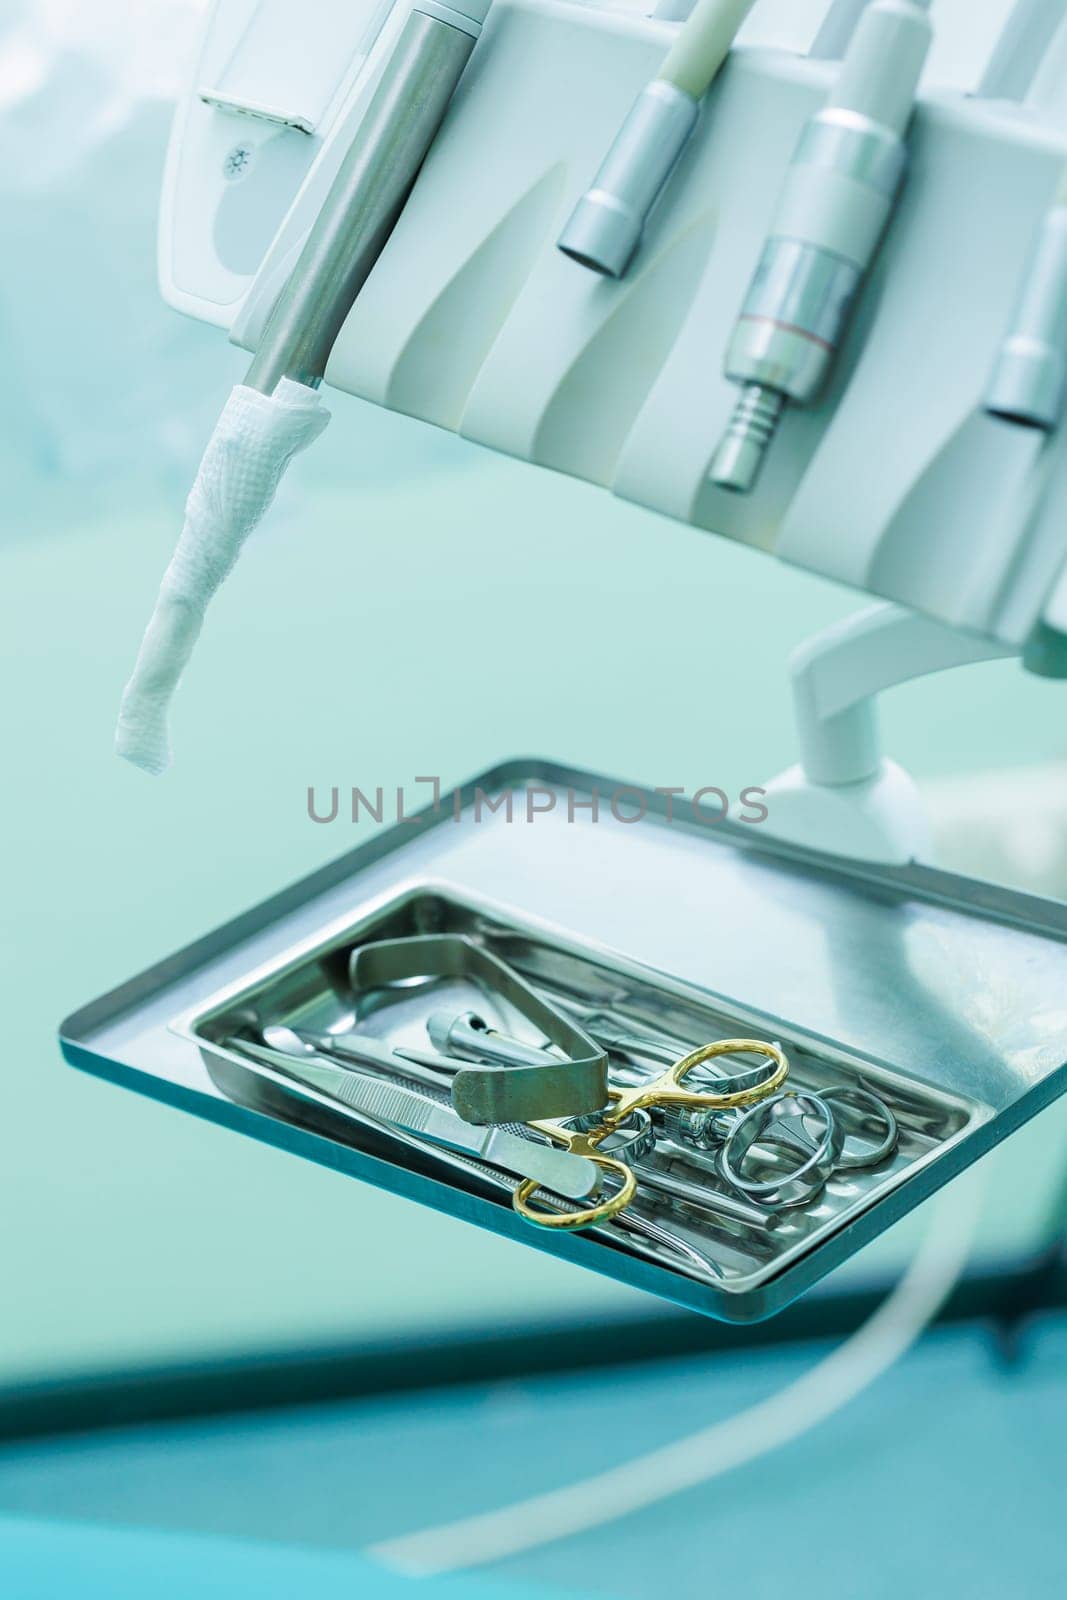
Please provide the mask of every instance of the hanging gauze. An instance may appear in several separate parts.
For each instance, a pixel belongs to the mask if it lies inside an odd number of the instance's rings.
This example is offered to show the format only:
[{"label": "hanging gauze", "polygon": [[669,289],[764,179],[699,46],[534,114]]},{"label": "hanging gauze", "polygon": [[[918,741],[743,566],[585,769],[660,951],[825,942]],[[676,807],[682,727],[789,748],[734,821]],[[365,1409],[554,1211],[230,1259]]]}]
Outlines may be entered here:
[{"label": "hanging gauze", "polygon": [[213,433],[186,504],[183,531],[168,567],[130,679],[123,693],[116,732],[116,752],[151,774],[162,774],[170,764],[168,706],[198,638],[209,602],[234,565],[244,543],[270,507],[281,478],[291,459],[319,436],[330,419],[315,390],[284,379],[270,397],[242,384],[234,387]]},{"label": "hanging gauze", "polygon": [[170,761],[167,719],[170,701],[201,629],[207,604],[234,564],[243,545],[269,507],[288,462],[320,434],[329,418],[316,393],[341,327],[390,236],[481,31],[490,0],[417,0],[399,33],[370,100],[290,274],[273,306],[245,381],[233,391],[214,432],[187,503],[183,530],[121,703],[116,739],[117,752],[150,773],[163,773]]}]

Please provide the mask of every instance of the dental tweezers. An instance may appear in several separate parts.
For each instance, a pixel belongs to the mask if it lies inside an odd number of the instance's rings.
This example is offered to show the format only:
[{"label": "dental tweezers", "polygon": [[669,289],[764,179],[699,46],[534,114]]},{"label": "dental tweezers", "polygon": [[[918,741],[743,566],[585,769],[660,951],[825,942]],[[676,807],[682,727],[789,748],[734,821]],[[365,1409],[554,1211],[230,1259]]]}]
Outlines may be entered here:
[{"label": "dental tweezers", "polygon": [[[450,1106],[446,1096],[382,1077],[384,1066],[368,1049],[368,1070],[309,1058],[297,1058],[253,1041],[238,1039],[233,1044],[252,1058],[366,1116],[458,1150],[481,1156],[492,1164],[543,1185],[568,1199],[586,1199],[598,1186],[598,1172],[592,1161],[499,1127],[478,1126],[465,1122]],[[403,1062],[393,1059],[392,1071],[403,1073]]]}]

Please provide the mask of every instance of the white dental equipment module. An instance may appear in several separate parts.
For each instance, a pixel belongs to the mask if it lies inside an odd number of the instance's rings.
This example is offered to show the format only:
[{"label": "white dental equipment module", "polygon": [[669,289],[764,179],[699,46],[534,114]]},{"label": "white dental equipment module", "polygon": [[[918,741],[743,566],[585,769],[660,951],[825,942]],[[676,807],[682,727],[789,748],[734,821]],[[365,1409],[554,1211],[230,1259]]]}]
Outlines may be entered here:
[{"label": "white dental equipment module", "polygon": [[[325,425],[312,388],[321,381],[893,602],[820,639],[794,665],[804,764],[777,784],[776,830],[837,850],[904,861],[926,849],[917,802],[900,772],[875,747],[870,697],[902,679],[990,655],[1018,655],[1035,673],[1067,675],[1067,441],[1059,428],[1067,324],[1067,208],[1060,197],[1067,152],[1067,30],[1062,7],[1030,1],[986,7],[984,57],[975,61],[975,10],[926,0],[856,0],[784,8],[777,0],[706,0],[691,9],[501,0],[216,0],[174,129],[163,192],[159,261],[163,295],[257,352],[247,385],[283,417],[276,469],[225,527],[182,541],[141,660],[135,719],[167,698],[195,637],[204,605],[268,501],[285,460]],[[448,81],[384,201],[379,173],[345,214],[344,164],[367,138],[387,155],[409,132],[402,103],[414,82],[397,64],[415,24],[446,41],[427,71]],[[321,270],[323,218],[340,212],[360,256],[350,283]],[[165,729],[136,730],[131,756],[156,771],[166,764]],[[210,448],[188,521],[202,512],[203,485],[226,475]]]}]

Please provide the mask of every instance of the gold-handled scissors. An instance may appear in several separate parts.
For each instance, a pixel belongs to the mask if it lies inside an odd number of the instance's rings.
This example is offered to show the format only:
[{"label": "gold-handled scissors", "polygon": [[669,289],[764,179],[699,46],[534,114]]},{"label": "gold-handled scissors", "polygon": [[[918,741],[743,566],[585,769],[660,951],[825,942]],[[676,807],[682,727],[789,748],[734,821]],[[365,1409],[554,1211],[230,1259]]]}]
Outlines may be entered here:
[{"label": "gold-handled scissors", "polygon": [[[638,1178],[625,1161],[598,1149],[602,1141],[623,1126],[636,1110],[658,1108],[724,1110],[751,1105],[780,1089],[789,1071],[788,1058],[779,1045],[753,1039],[726,1039],[707,1044],[689,1053],[657,1077],[631,1088],[610,1088],[610,1106],[604,1110],[602,1123],[591,1131],[572,1128],[559,1121],[534,1122],[529,1125],[573,1153],[586,1157],[600,1169],[602,1177],[613,1176],[620,1186],[597,1204],[574,1211],[542,1210],[530,1204],[539,1186],[532,1178],[521,1182],[513,1193],[513,1208],[526,1220],[539,1226],[565,1230],[583,1229],[611,1219],[628,1206],[637,1192]],[[773,1072],[756,1086],[728,1093],[684,1088],[685,1076],[710,1059],[735,1053],[764,1055],[776,1064]]]}]

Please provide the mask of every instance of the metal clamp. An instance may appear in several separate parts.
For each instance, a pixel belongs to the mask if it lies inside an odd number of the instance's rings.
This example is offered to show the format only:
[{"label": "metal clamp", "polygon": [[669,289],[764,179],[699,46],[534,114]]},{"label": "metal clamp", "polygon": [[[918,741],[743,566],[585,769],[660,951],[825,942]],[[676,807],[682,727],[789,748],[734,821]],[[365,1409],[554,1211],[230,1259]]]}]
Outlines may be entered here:
[{"label": "metal clamp", "polygon": [[452,1106],[465,1121],[480,1125],[538,1121],[596,1111],[608,1105],[609,1096],[607,1056],[581,1028],[561,1013],[521,979],[515,971],[466,936],[442,934],[385,940],[357,947],[350,956],[349,975],[353,990],[377,989],[414,980],[465,979],[502,998],[522,1014],[567,1058],[560,1061],[545,1054],[536,1065],[472,1065],[456,1071],[451,1090]]}]

